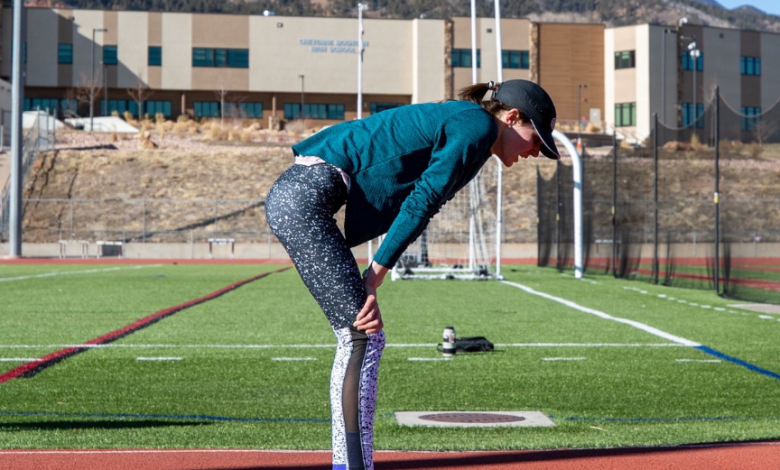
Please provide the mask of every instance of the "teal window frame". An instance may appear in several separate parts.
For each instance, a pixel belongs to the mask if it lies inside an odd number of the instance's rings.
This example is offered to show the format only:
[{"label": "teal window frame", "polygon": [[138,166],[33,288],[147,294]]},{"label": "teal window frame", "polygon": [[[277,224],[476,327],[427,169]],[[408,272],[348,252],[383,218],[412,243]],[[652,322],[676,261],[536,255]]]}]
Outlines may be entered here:
[{"label": "teal window frame", "polygon": [[741,56],[740,67],[741,75],[750,76],[761,76],[761,58],[759,57]]},{"label": "teal window frame", "polygon": [[697,103],[696,108],[696,114],[694,117],[693,107],[693,103],[682,103],[682,126],[685,127],[692,125],[695,120],[696,122],[696,128],[703,128],[704,124],[703,119],[697,119],[704,114],[704,107],[703,103]]},{"label": "teal window frame", "polygon": [[73,43],[58,43],[58,64],[71,65],[73,64]]},{"label": "teal window frame", "polygon": [[[307,119],[324,120],[344,120],[345,104],[305,103],[303,111],[303,117]],[[301,118],[300,103],[284,103],[284,118],[289,120]]]},{"label": "teal window frame", "polygon": [[106,65],[118,65],[118,45],[103,45],[103,63]]},{"label": "teal window frame", "polygon": [[405,105],[402,103],[370,103],[370,114],[376,114],[380,112],[399,107]]},{"label": "teal window frame", "polygon": [[221,68],[249,68],[249,49],[203,48],[192,48],[192,67]]},{"label": "teal window frame", "polygon": [[525,50],[502,50],[502,68],[509,69],[529,69],[529,51]]},{"label": "teal window frame", "polygon": [[220,103],[216,101],[196,101],[193,106],[194,116],[199,118],[210,117],[220,117]]},{"label": "teal window frame", "polygon": [[[690,51],[684,51],[681,55],[681,66],[682,70],[689,71],[694,71],[694,59],[690,55]],[[696,71],[700,72],[703,71],[703,67],[704,53],[701,51],[699,51],[699,55],[696,59],[695,63]]]},{"label": "teal window frame", "polygon": [[[472,68],[472,49],[468,48],[469,49],[452,49],[451,54],[451,66],[454,68]],[[481,68],[481,49],[477,49],[477,68]]]},{"label": "teal window frame", "polygon": [[762,107],[741,107],[741,129],[744,131],[753,131],[756,129],[756,125],[761,122]]},{"label": "teal window frame", "polygon": [[148,66],[162,66],[162,46],[148,46]]},{"label": "teal window frame", "polygon": [[145,114],[152,116],[156,116],[157,114],[161,114],[165,117],[171,117],[172,113],[172,105],[171,101],[157,100],[150,100],[144,102]]}]

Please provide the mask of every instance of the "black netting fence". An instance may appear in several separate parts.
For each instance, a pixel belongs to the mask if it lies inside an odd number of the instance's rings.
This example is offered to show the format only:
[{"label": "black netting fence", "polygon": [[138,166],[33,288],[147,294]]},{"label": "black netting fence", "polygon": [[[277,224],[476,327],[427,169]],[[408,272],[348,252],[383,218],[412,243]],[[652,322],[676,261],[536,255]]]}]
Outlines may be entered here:
[{"label": "black netting fence", "polygon": [[[726,296],[753,301],[780,303],[780,197],[778,193],[780,152],[780,132],[770,132],[776,115],[780,116],[780,105],[762,114],[738,113],[719,98],[706,105],[697,120],[684,127],[668,126],[658,122],[643,148],[616,146],[611,154],[602,157],[587,156],[583,157],[583,213],[584,259],[587,271],[610,273],[617,277],[641,280],[679,287],[714,289]],[[559,270],[573,267],[572,168],[559,163],[552,178],[537,173],[539,266],[554,264]],[[767,123],[758,136],[754,126]]]}]

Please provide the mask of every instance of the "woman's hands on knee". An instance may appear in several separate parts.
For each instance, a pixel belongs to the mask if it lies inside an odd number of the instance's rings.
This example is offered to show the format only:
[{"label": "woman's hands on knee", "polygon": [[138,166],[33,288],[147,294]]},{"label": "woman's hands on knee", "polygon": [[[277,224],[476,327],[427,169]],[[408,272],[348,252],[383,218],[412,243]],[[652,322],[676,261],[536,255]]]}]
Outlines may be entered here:
[{"label": "woman's hands on knee", "polygon": [[368,334],[372,334],[377,333],[382,330],[384,325],[382,319],[381,314],[377,300],[376,289],[370,286],[366,286],[367,297],[366,302],[353,325],[356,329],[363,331]]}]

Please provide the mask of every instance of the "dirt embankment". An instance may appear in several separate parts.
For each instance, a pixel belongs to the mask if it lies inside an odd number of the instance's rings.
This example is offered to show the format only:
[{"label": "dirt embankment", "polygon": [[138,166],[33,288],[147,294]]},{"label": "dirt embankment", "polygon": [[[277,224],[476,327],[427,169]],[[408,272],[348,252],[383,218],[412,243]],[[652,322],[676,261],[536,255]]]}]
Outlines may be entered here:
[{"label": "dirt embankment", "polygon": [[[82,134],[58,135],[58,150],[39,155],[26,182],[24,216],[25,242],[54,242],[63,238],[94,238],[98,232],[104,237],[169,241],[179,240],[187,230],[200,230],[247,240],[265,239],[267,228],[263,215],[262,202],[272,182],[293,162],[289,144],[207,142],[188,136],[167,135],[159,147],[139,149],[138,139],[95,135],[88,138]],[[504,226],[508,241],[534,241],[536,226],[536,169],[546,178],[555,172],[555,163],[545,159],[522,161],[503,173]],[[721,166],[722,192],[726,198],[778,200],[780,184],[780,158],[753,160],[738,156],[723,159]],[[713,163],[707,154],[661,162],[662,200],[691,200],[712,201]],[[611,157],[588,157],[585,165],[587,198],[606,200],[611,199]],[[618,186],[652,200],[652,167],[646,159],[620,155],[622,168],[636,167],[636,172],[619,177]],[[780,214],[759,214],[756,221],[744,223],[765,227],[776,222],[775,230],[780,229]],[[671,225],[688,226],[691,221],[682,216]]]}]

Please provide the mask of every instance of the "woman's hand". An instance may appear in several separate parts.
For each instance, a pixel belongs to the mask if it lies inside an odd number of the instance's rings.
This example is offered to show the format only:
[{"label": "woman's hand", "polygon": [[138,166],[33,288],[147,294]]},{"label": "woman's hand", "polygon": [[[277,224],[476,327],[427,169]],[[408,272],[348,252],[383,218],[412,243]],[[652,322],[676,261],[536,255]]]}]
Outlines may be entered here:
[{"label": "woman's hand", "polygon": [[365,304],[353,325],[356,329],[363,331],[368,334],[372,334],[377,333],[382,330],[384,325],[382,319],[380,310],[377,302],[376,289],[373,287],[366,285],[367,299]]}]

